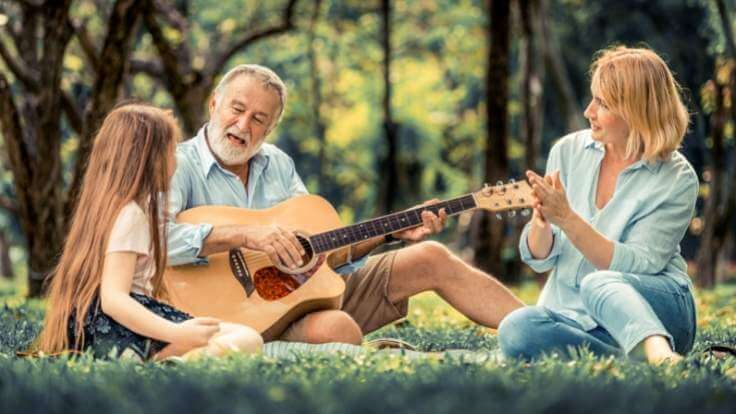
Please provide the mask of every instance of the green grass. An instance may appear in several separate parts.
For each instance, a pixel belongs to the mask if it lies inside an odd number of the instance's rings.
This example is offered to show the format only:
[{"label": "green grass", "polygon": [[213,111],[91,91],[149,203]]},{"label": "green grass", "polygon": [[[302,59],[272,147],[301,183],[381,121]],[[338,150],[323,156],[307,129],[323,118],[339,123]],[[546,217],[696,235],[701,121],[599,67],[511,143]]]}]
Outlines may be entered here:
[{"label": "green grass", "polygon": [[[340,354],[306,353],[280,359],[258,356],[240,356],[175,365],[94,360],[88,356],[76,358],[17,358],[14,353],[25,348],[38,331],[43,313],[43,302],[24,300],[16,284],[1,282],[0,293],[0,413],[35,411],[124,413],[131,412],[265,412],[271,410],[302,412],[485,412],[623,412],[642,413],[677,412],[720,413],[733,412],[736,405],[736,358],[719,360],[705,359],[696,352],[713,341],[736,344],[736,286],[725,286],[713,291],[699,292],[699,334],[695,351],[686,363],[675,366],[652,367],[644,363],[623,359],[600,359],[582,351],[574,361],[553,356],[531,364],[509,361],[500,362],[492,356],[496,345],[495,332],[476,326],[429,293],[412,299],[408,322],[382,330],[370,336],[389,336],[409,340],[425,350],[465,349],[479,352],[464,354],[430,354],[426,357],[413,358],[371,350],[357,357]],[[530,283],[517,291],[528,303],[533,302],[539,290]]]}]

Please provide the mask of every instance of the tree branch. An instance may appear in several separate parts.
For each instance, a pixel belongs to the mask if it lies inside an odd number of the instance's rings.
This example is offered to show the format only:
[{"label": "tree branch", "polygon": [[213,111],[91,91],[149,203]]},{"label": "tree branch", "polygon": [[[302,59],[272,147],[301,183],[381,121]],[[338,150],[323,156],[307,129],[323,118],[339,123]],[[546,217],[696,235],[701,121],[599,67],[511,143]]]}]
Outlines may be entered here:
[{"label": "tree branch", "polygon": [[62,108],[66,116],[70,126],[77,134],[81,134],[83,127],[83,122],[82,115],[78,108],[78,105],[75,103],[73,98],[66,92],[62,92],[61,100]]},{"label": "tree branch", "polygon": [[721,24],[724,36],[725,36],[726,42],[727,55],[732,58],[736,58],[736,47],[730,21],[724,0],[717,0],[716,3]]},{"label": "tree branch", "polygon": [[39,67],[39,52],[37,35],[39,27],[40,18],[42,14],[37,7],[28,3],[21,4],[21,9],[22,17],[15,26],[17,32],[15,38],[15,46],[16,51],[21,58],[21,62],[26,66],[35,68]]},{"label": "tree branch", "polygon": [[234,55],[255,42],[263,38],[286,32],[294,28],[293,19],[295,6],[298,0],[289,0],[289,1],[283,12],[283,19],[281,23],[277,25],[248,33],[246,33],[213,59],[209,60],[214,64],[208,65],[207,74],[216,74],[222,71],[228,60]]},{"label": "tree branch", "polygon": [[84,116],[83,131],[80,135],[79,145],[72,183],[66,205],[65,212],[71,212],[78,194],[92,147],[93,136],[108,111],[115,105],[127,66],[127,59],[130,53],[133,35],[140,16],[144,10],[150,7],[150,0],[117,0],[113,7],[108,23],[108,31],[100,55],[99,62],[111,63],[100,66]]},{"label": "tree branch", "polygon": [[36,91],[40,88],[37,75],[33,73],[30,69],[26,69],[20,66],[16,60],[12,56],[2,40],[0,40],[0,56],[13,74],[20,82],[30,90]]},{"label": "tree branch", "polygon": [[85,22],[76,22],[70,21],[69,23],[74,29],[75,34],[83,51],[89,62],[95,72],[99,71],[100,63],[98,56],[97,49],[95,46],[91,36],[87,30]]},{"label": "tree branch", "polygon": [[165,75],[161,67],[158,63],[150,61],[146,61],[141,59],[132,59],[130,62],[130,69],[131,73],[144,73],[148,75],[153,78],[160,80],[164,80]]},{"label": "tree branch", "polygon": [[173,6],[172,2],[163,0],[154,0],[155,7],[166,20],[168,23],[177,28],[178,31],[184,32],[188,31],[189,26],[186,18]]},{"label": "tree branch", "polygon": [[[144,21],[151,34],[153,42],[158,51],[162,66],[162,70],[163,80],[170,84],[183,85],[182,72],[180,68],[177,52],[165,37],[161,26],[156,18],[155,8],[151,7],[144,14]],[[191,68],[185,68],[186,73]]]},{"label": "tree branch", "polygon": [[1,126],[5,146],[8,152],[11,170],[14,177],[16,188],[29,188],[31,183],[31,159],[25,144],[23,128],[21,122],[19,111],[13,100],[12,94],[9,83],[7,79],[1,71],[0,73],[0,128]]}]

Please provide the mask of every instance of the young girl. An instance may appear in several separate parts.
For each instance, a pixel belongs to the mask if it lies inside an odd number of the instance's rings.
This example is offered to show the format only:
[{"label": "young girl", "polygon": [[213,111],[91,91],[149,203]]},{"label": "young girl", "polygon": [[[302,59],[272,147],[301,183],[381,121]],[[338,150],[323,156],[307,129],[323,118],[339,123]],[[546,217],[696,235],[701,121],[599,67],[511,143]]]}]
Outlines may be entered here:
[{"label": "young girl", "polygon": [[174,150],[180,134],[175,121],[169,113],[149,105],[131,104],[114,109],[105,119],[95,140],[80,197],[60,261],[50,282],[49,304],[43,329],[37,343],[39,350],[47,353],[91,349],[97,357],[137,356],[143,359],[160,359],[170,356],[202,354],[220,355],[227,351],[256,352],[262,347],[261,337],[253,329],[204,317],[196,318],[153,299],[163,293],[162,278],[166,258],[165,227],[163,223],[169,182],[175,168]]}]

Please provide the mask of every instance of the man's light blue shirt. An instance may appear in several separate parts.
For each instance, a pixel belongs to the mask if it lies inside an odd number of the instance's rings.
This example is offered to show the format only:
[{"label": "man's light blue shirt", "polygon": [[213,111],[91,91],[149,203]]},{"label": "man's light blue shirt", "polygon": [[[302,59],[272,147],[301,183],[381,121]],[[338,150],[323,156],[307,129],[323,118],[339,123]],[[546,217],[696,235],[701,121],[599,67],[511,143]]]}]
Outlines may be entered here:
[{"label": "man's light blue shirt", "polygon": [[250,160],[247,190],[238,176],[222,167],[212,154],[205,137],[206,125],[199,130],[195,137],[178,145],[176,151],[177,167],[170,186],[169,211],[167,225],[168,265],[178,265],[190,263],[206,263],[206,258],[197,257],[202,248],[204,240],[212,230],[212,224],[178,224],[173,220],[181,211],[203,205],[224,205],[252,209],[268,208],[293,196],[308,193],[295,168],[293,159],[273,145],[264,143],[258,152]]},{"label": "man's light blue shirt", "polygon": [[[672,278],[685,287],[690,285],[686,262],[680,254],[680,242],[686,231],[693,215],[699,186],[697,176],[689,162],[676,150],[667,161],[646,162],[639,161],[624,169],[618,176],[614,195],[600,211],[595,205],[599,168],[605,152],[604,145],[592,139],[590,130],[584,130],[566,136],[557,142],[551,149],[546,168],[547,175],[558,170],[571,208],[598,231],[614,243],[613,259],[608,270],[635,274],[658,275]],[[576,321],[587,331],[598,325],[587,313],[580,297],[580,283],[585,276],[598,270],[572,244],[557,226],[552,226],[554,239],[550,254],[544,259],[534,259],[527,244],[530,222],[523,229],[519,247],[522,260],[537,272],[552,271],[538,301],[538,305],[544,306]]]},{"label": "man's light blue shirt", "polygon": [[[222,167],[212,154],[205,137],[206,125],[199,130],[195,137],[178,145],[176,151],[177,167],[170,186],[169,209],[167,228],[168,265],[178,265],[192,263],[207,263],[206,258],[198,257],[204,241],[212,229],[212,224],[191,224],[177,223],[173,220],[181,211],[203,205],[224,205],[252,209],[269,208],[294,196],[308,194],[306,187],[296,171],[292,158],[272,144],[264,143],[258,152],[250,160],[247,190],[238,176]],[[364,263],[357,261],[351,265],[342,266],[337,270],[343,274],[351,272]]]}]

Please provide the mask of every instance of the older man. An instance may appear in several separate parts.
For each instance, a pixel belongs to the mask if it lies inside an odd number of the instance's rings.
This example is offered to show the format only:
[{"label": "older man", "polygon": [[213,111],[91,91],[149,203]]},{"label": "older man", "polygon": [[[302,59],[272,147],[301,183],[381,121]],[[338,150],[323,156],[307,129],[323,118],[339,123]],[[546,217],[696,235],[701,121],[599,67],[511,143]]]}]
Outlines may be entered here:
[{"label": "older man", "polygon": [[[272,70],[258,65],[240,65],[231,70],[222,78],[208,104],[210,119],[194,138],[179,145],[177,152],[177,169],[171,185],[170,218],[183,210],[202,205],[226,205],[254,209],[267,208],[294,196],[308,193],[291,158],[276,147],[263,142],[277,125],[284,111],[287,93],[286,86]],[[522,306],[521,302],[495,279],[463,262],[442,245],[435,242],[420,242],[386,253],[364,258],[374,248],[393,239],[383,237],[365,241],[352,247],[352,262],[336,270],[345,277],[346,287],[342,309],[313,312],[294,322],[280,339],[313,343],[340,342],[359,344],[365,334],[406,316],[409,297],[427,290],[435,291],[458,310],[477,323],[495,328],[506,314]],[[274,262],[293,267],[300,265],[302,248],[292,232],[278,226],[224,226],[180,224],[168,221],[168,258],[171,265],[202,261],[211,254],[241,247],[266,252]],[[395,239],[411,242],[418,242],[442,229],[446,216],[423,212],[423,226],[394,234]]]}]

